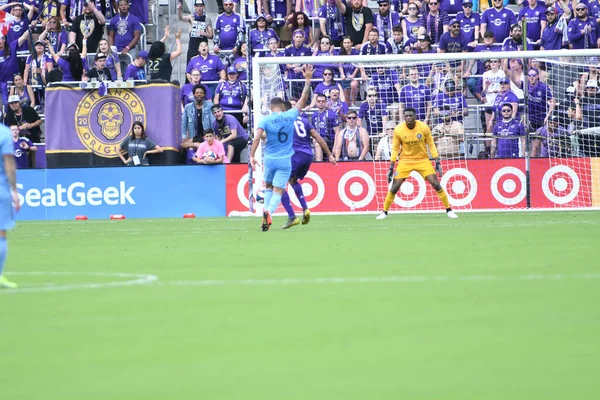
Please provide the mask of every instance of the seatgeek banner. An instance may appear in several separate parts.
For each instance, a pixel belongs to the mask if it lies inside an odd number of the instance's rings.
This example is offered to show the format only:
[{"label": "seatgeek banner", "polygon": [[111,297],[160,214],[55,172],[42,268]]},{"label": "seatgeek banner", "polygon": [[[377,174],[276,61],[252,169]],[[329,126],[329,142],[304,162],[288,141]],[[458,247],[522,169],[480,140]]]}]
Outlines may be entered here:
[{"label": "seatgeek banner", "polygon": [[[444,173],[441,183],[447,192],[452,205],[456,210],[467,209],[479,210],[490,209],[526,209],[526,176],[524,159],[500,160],[441,161]],[[335,166],[325,163],[314,163],[306,178],[301,181],[306,200],[311,211],[319,212],[362,211],[377,211],[381,209],[387,192],[386,178],[389,162],[343,162]],[[531,189],[531,208],[568,208],[600,206],[600,163],[595,159],[577,158],[573,159],[532,159],[530,169]],[[418,173],[413,172],[401,187],[391,210],[429,210],[443,208],[434,190]],[[248,207],[248,168],[244,165],[233,165],[227,168],[227,213],[246,211]],[[292,188],[287,188],[295,209],[300,210],[298,202]],[[283,212],[281,206],[278,211]]]},{"label": "seatgeek banner", "polygon": [[179,151],[181,123],[180,91],[175,85],[168,83],[157,83],[139,86],[134,89],[109,89],[106,95],[101,96],[97,90],[87,90],[70,87],[53,86],[46,90],[46,104],[45,111],[47,116],[45,128],[46,144],[46,154],[75,153],[90,153],[101,158],[118,158],[117,151],[119,146],[131,132],[133,122],[138,121],[144,124],[147,136],[166,150]]},{"label": "seatgeek banner", "polygon": [[113,214],[121,214],[129,218],[180,218],[187,213],[193,213],[198,217],[216,217],[225,216],[225,165],[214,166],[117,167],[73,169],[17,170],[17,183],[21,208],[16,217],[20,220],[68,220],[82,214],[91,219],[107,219]]}]

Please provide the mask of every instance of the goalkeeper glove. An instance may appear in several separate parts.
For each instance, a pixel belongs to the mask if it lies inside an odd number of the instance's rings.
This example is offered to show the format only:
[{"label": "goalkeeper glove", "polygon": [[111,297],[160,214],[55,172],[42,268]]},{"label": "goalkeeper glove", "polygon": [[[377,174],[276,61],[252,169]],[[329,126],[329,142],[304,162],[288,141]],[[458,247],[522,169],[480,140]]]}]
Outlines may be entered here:
[{"label": "goalkeeper glove", "polygon": [[392,165],[389,170],[387,178],[388,178],[388,183],[392,182],[394,173],[394,168]]},{"label": "goalkeeper glove", "polygon": [[443,173],[440,160],[438,159],[436,159],[435,162],[435,169],[438,174],[440,177],[440,179],[443,175]]}]

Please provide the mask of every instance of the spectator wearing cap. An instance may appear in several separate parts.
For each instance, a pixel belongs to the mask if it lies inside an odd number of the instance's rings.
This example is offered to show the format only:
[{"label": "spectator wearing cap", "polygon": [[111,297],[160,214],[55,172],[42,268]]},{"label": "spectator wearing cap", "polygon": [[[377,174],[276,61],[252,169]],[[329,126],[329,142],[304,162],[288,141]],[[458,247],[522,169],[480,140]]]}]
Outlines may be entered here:
[{"label": "spectator wearing cap", "polygon": [[492,132],[494,136],[491,145],[491,158],[518,158],[520,155],[519,146],[519,142],[521,142],[521,148],[525,149],[525,128],[518,120],[513,119],[513,105],[506,103],[499,109],[502,116],[500,121],[495,125]]},{"label": "spectator wearing cap", "polygon": [[501,106],[505,104],[511,104],[512,118],[519,120],[519,115],[518,106],[519,100],[516,94],[511,89],[511,82],[509,78],[505,77],[500,80],[500,92],[495,96],[494,103],[492,106],[492,113],[487,124],[487,132],[492,132],[494,126],[502,120]]},{"label": "spectator wearing cap", "polygon": [[558,24],[559,18],[557,11],[554,7],[547,7],[545,11],[545,15],[547,20],[547,24],[546,28],[542,32],[540,42],[540,50],[560,50],[563,45],[563,30],[559,28]]},{"label": "spectator wearing cap", "polygon": [[468,108],[466,99],[454,80],[448,79],[444,84],[445,91],[438,93],[437,97],[434,102],[433,116],[439,119],[441,110],[448,110],[453,121],[463,122],[463,117],[468,116]]},{"label": "spectator wearing cap", "polygon": [[[540,81],[540,71],[535,68],[530,68],[528,72],[528,96],[527,100],[529,116],[530,131],[535,131],[547,123],[548,118],[553,112],[555,108],[555,100],[551,88],[544,83]],[[533,140],[532,156],[536,157],[540,154],[541,140],[537,139]]]},{"label": "spectator wearing cap", "polygon": [[201,80],[206,85],[208,90],[207,95],[211,100],[219,81],[224,81],[226,78],[225,66],[219,56],[209,54],[207,42],[200,42],[198,50],[199,54],[191,59],[186,68],[186,76],[191,82],[191,76],[189,75],[193,69],[198,69],[201,73]]},{"label": "spectator wearing cap", "polygon": [[126,69],[124,75],[124,79],[127,80],[131,79],[144,81],[147,77],[145,67],[149,60],[147,51],[143,50],[137,53],[137,57],[133,61]]},{"label": "spectator wearing cap", "polygon": [[181,29],[179,29],[175,35],[175,51],[167,53],[165,44],[170,35],[170,26],[166,25],[164,29],[164,36],[158,41],[153,42],[148,53],[148,57],[149,61],[147,74],[150,78],[150,80],[156,80],[171,81],[172,69],[172,62],[182,54],[181,33]]},{"label": "spectator wearing cap", "polygon": [[83,10],[82,14],[77,16],[73,21],[69,35],[69,42],[74,42],[81,48],[83,45],[84,36],[88,35],[87,42],[87,48],[90,53],[96,53],[98,50],[98,42],[102,39],[106,22],[105,17],[100,10],[97,9],[94,2],[90,1],[86,1]]},{"label": "spectator wearing cap", "polygon": [[187,22],[190,26],[189,41],[186,62],[187,63],[197,54],[197,50],[200,42],[204,42],[208,43],[208,39],[212,39],[214,34],[212,20],[206,13],[204,0],[194,0],[194,11],[193,15],[183,15],[183,3],[179,2],[177,6],[179,20],[183,22]]},{"label": "spectator wearing cap", "polygon": [[17,169],[25,169],[30,168],[30,152],[37,152],[37,146],[29,139],[27,137],[21,136],[21,131],[17,125],[9,125],[12,134],[13,148]]},{"label": "spectator wearing cap", "polygon": [[182,149],[197,148],[203,140],[204,131],[211,129],[215,119],[211,109],[213,105],[211,101],[206,99],[207,89],[204,85],[199,83],[194,86],[192,90],[194,101],[185,105],[182,117],[182,140],[181,145]]},{"label": "spectator wearing cap", "polygon": [[493,32],[496,42],[503,42],[510,34],[510,27],[516,23],[517,23],[517,17],[511,9],[504,7],[503,0],[492,0],[494,6],[485,10],[481,16],[481,21],[480,32],[484,33],[489,30]]},{"label": "spectator wearing cap", "polygon": [[363,6],[363,0],[348,0],[349,6],[348,6],[341,0],[336,0],[336,5],[344,17],[346,24],[346,32],[351,38],[357,50],[360,50],[362,44],[368,41],[368,33],[373,27],[374,20],[372,11],[367,7]]},{"label": "spectator wearing cap", "polygon": [[40,128],[42,121],[37,112],[32,108],[28,106],[22,106],[18,95],[13,95],[8,98],[8,102],[9,106],[6,112],[5,124],[9,126],[13,125],[17,125],[20,131],[19,136],[24,136],[33,142],[36,143],[40,142],[41,134],[41,130]]},{"label": "spectator wearing cap", "polygon": [[239,74],[237,70],[233,65],[227,68],[227,80],[218,84],[214,96],[213,101],[215,105],[219,105],[226,111],[234,111],[231,115],[238,119],[239,123],[246,124],[247,122],[248,106],[248,90],[245,84],[238,79]]},{"label": "spectator wearing cap", "polygon": [[[289,62],[285,64],[286,72],[286,78],[289,80],[296,80],[303,79],[302,70],[302,64],[294,63],[293,61],[293,57],[303,57],[312,55],[312,49],[308,46],[304,44],[304,35],[301,30],[293,31],[292,39],[292,43],[285,48],[284,53],[284,57],[289,57]],[[304,83],[300,81],[288,81],[291,89],[291,97],[299,98],[301,94]]]},{"label": "spectator wearing cap", "polygon": [[[460,26],[460,22],[456,19],[452,19],[449,24],[450,29],[441,36],[438,48],[438,53],[465,53],[468,49],[468,39],[464,36]],[[452,68],[457,68],[457,73],[462,73],[463,67],[463,61],[451,61],[450,64]]]},{"label": "spectator wearing cap", "polygon": [[24,78],[24,84],[30,84],[33,86],[45,86],[46,82],[46,72],[47,64],[53,65],[53,60],[46,55],[45,50],[45,44],[42,40],[37,40],[34,45],[34,53],[28,56],[26,62],[23,78]]},{"label": "spectator wearing cap", "polygon": [[94,67],[87,72],[87,75],[90,80],[95,79],[102,82],[112,81],[113,79],[110,70],[106,67],[107,55],[103,53],[99,52],[95,55],[94,63]]},{"label": "spectator wearing cap", "polygon": [[401,22],[401,25],[403,30],[403,34],[407,41],[407,45],[411,48],[416,48],[419,34],[419,30],[421,22],[418,15],[419,11],[419,6],[411,0],[407,7],[407,12]]},{"label": "spectator wearing cap", "polygon": [[213,40],[214,45],[213,50],[215,54],[219,54],[221,50],[228,51],[233,51],[238,48],[244,40],[245,32],[245,22],[241,15],[234,12],[234,5],[233,0],[224,0],[223,2],[224,12],[218,15],[215,24]]},{"label": "spectator wearing cap", "polygon": [[314,45],[314,40],[311,21],[305,13],[301,11],[297,11],[287,17],[286,28],[290,30],[294,33],[299,30],[302,31],[304,38],[303,44],[310,46]]},{"label": "spectator wearing cap", "polygon": [[519,11],[518,20],[521,24],[525,21],[527,35],[527,39],[531,41],[534,45],[539,47],[542,31],[547,27],[547,22],[545,13],[546,7],[544,3],[539,4],[538,0],[527,0],[527,4]]},{"label": "spectator wearing cap", "polygon": [[[432,47],[431,38],[426,34],[420,34],[418,37],[417,45],[412,51],[413,54],[427,54],[436,53],[436,50]],[[430,75],[432,67],[432,63],[423,63],[418,65],[421,77],[426,77]]]},{"label": "spectator wearing cap", "polygon": [[221,105],[216,104],[211,107],[211,110],[215,118],[212,126],[214,131],[226,150],[228,159],[235,163],[240,162],[240,156],[242,151],[247,148],[248,134],[237,119],[233,116],[224,113]]},{"label": "spectator wearing cap", "polygon": [[440,10],[440,4],[441,0],[431,0],[429,3],[429,11],[423,13],[421,20],[421,25],[419,29],[419,33],[429,35],[432,43],[436,44],[440,41],[442,34],[449,30],[449,21],[450,19],[447,12]]},{"label": "spectator wearing cap", "polygon": [[378,12],[374,14],[374,21],[373,25],[379,32],[379,40],[384,43],[388,41],[392,37],[392,33],[393,27],[400,25],[400,15],[395,11],[391,10],[391,5],[390,0],[378,0]]},{"label": "spectator wearing cap", "polygon": [[252,50],[255,52],[259,50],[267,50],[268,43],[271,38],[273,38],[279,41],[279,38],[273,29],[267,27],[267,18],[263,15],[259,15],[256,20],[255,24],[255,28],[251,30],[249,34],[249,38]]},{"label": "spectator wearing cap", "polygon": [[556,114],[552,114],[548,119],[547,124],[543,126],[536,131],[536,136],[541,137],[541,157],[548,157],[559,158],[571,156],[572,148],[570,135],[564,127],[560,123],[560,119]]},{"label": "spectator wearing cap", "polygon": [[[132,60],[136,58],[136,47],[139,42],[142,31],[140,20],[129,12],[129,4],[127,0],[119,0],[118,5],[118,15],[111,19],[108,26],[108,37],[109,45],[111,46],[115,45],[119,53],[124,54],[131,53]],[[127,58],[122,58],[122,65]]]},{"label": "spectator wearing cap", "polygon": [[479,42],[480,34],[479,35],[480,19],[480,14],[473,11],[473,0],[462,0],[462,10],[457,13],[455,19],[459,21],[461,30],[468,43],[469,48],[475,48]]},{"label": "spectator wearing cap", "polygon": [[19,71],[17,52],[18,47],[25,43],[29,37],[29,33],[27,32],[19,38],[11,42],[8,42],[6,37],[0,31],[0,91],[2,102],[4,105],[8,98],[8,81],[12,80],[13,75]]},{"label": "spectator wearing cap", "polygon": [[341,42],[346,33],[345,21],[344,17],[336,5],[335,0],[326,0],[323,5],[319,8],[319,25],[321,34],[329,36],[334,44],[335,47],[341,47]]},{"label": "spectator wearing cap", "polygon": [[576,17],[569,22],[567,30],[568,34],[568,38],[571,48],[578,49],[597,48],[600,43],[600,29],[596,20],[588,16],[588,8],[586,4],[581,2],[576,5],[575,11]]},{"label": "spectator wearing cap", "polygon": [[67,46],[67,55],[66,59],[62,58],[57,54],[55,53],[53,48],[47,40],[46,44],[54,61],[58,66],[62,73],[62,82],[66,82],[83,81],[87,80],[86,73],[88,66],[85,40],[81,53],[76,43],[69,43]]}]

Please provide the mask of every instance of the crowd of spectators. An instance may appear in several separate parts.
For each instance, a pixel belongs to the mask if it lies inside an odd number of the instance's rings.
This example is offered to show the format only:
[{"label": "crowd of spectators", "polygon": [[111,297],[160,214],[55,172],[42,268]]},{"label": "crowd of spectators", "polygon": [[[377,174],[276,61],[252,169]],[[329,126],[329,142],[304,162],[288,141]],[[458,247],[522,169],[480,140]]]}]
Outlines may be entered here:
[{"label": "crowd of spectators", "polygon": [[[220,10],[215,20],[207,15],[205,0],[194,0],[190,15],[179,2],[176,17],[190,27],[187,32],[176,31],[173,52],[166,51],[172,32],[168,25],[161,40],[146,44],[143,35],[148,19],[148,0],[141,1],[27,0],[22,3],[0,0],[0,10],[8,11],[16,19],[5,36],[0,36],[0,88],[6,123],[19,129],[33,144],[40,141],[39,127],[44,101],[44,85],[55,82],[128,79],[173,81],[181,86],[182,128],[182,147],[190,163],[207,163],[208,158],[239,163],[248,140],[248,69],[251,57],[287,57],[290,61],[264,73],[280,76],[281,87],[274,92],[294,101],[301,92],[301,66],[291,57],[306,56],[490,52],[488,60],[467,62],[457,61],[369,67],[325,62],[315,65],[312,101],[304,112],[338,160],[368,160],[389,152],[389,124],[401,122],[403,108],[415,107],[418,118],[431,125],[443,157],[466,157],[464,120],[475,105],[482,108],[480,133],[490,135],[478,157],[518,157],[523,155],[523,135],[533,133],[533,155],[590,155],[575,151],[561,138],[558,152],[548,138],[581,128],[594,129],[600,122],[600,102],[596,106],[600,61],[593,59],[571,64],[567,58],[556,64],[531,60],[494,58],[495,52],[528,50],[589,49],[600,47],[600,2],[584,0],[525,0],[509,5],[507,0],[409,0],[378,0],[376,9],[369,8],[366,0],[262,1],[239,3],[233,0],[216,0]],[[197,153],[207,136],[223,146],[224,154],[209,158]],[[172,62],[186,52],[185,76],[173,76]],[[181,45],[181,34],[190,35],[187,50]],[[315,146],[315,160],[322,161],[319,145]],[[523,40],[523,25],[528,37]]]}]

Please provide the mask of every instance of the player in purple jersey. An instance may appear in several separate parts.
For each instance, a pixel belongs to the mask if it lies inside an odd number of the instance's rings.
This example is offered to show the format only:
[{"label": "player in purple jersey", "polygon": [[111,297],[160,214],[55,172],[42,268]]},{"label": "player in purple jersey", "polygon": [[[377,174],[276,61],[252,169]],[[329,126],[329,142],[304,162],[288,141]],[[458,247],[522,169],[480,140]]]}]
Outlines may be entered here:
[{"label": "player in purple jersey", "polygon": [[519,11],[518,17],[518,21],[522,23],[524,19],[526,25],[527,39],[529,39],[534,45],[539,46],[542,32],[546,28],[547,24],[545,13],[546,8],[545,4],[541,4],[536,0],[527,0],[527,4]]},{"label": "player in purple jersey", "polygon": [[493,31],[496,42],[501,42],[509,36],[510,32],[510,27],[517,22],[517,18],[512,10],[504,7],[503,0],[493,0],[493,7],[485,10],[481,16],[481,20],[480,33],[483,34],[488,30]]},{"label": "player in purple jersey", "polygon": [[[324,95],[316,95],[316,99],[317,111],[312,116],[311,120],[312,124],[319,134],[324,140],[328,147],[333,149],[335,144],[336,139],[340,130],[340,121],[338,115],[333,111],[327,108],[327,97]],[[323,156],[319,149],[315,149],[316,161],[322,161]]]},{"label": "player in purple jersey", "polygon": [[456,20],[459,21],[462,33],[466,37],[470,51],[477,46],[480,35],[479,31],[480,23],[480,17],[479,13],[473,11],[473,0],[462,0],[462,10],[456,14]]},{"label": "player in purple jersey", "polygon": [[[529,115],[530,131],[535,131],[543,126],[547,124],[548,119],[555,108],[555,101],[551,89],[545,83],[540,81],[540,71],[535,68],[531,68],[528,72],[528,95]],[[532,157],[536,157],[540,154],[541,146],[541,139],[534,139],[532,143]]]},{"label": "player in purple jersey", "polygon": [[[305,225],[309,223],[310,219],[310,211],[305,200],[301,184],[297,181],[304,178],[309,170],[313,159],[313,141],[320,146],[327,156],[329,161],[334,165],[336,165],[335,159],[326,143],[313,127],[308,119],[299,116],[294,123],[294,131],[293,144],[294,154],[292,157],[292,171],[288,183],[292,187],[303,210],[303,215],[302,224]],[[288,214],[288,220],[282,228],[287,229],[300,223],[293,210],[288,192],[284,191],[281,201]],[[288,110],[292,108],[292,104],[287,100],[284,104],[284,110]]]},{"label": "player in purple jersey", "polygon": [[431,119],[431,110],[432,106],[431,89],[427,86],[420,83],[419,69],[416,67],[412,67],[408,70],[410,83],[401,88],[399,98],[399,108],[401,119],[405,108],[414,108],[418,120],[422,121],[429,126]]},{"label": "player in purple jersey", "polygon": [[494,138],[492,139],[491,152],[491,158],[519,158],[519,140],[524,148],[525,130],[522,124],[512,118],[513,107],[510,103],[506,103],[501,108],[502,120],[494,126],[493,132]]},{"label": "player in purple jersey", "polygon": [[241,15],[233,11],[234,4],[232,0],[224,0],[223,4],[224,12],[218,16],[215,23],[213,41],[214,45],[213,50],[214,54],[219,54],[221,50],[233,50],[239,47],[244,40],[245,30],[245,21]]},{"label": "player in purple jersey", "polygon": [[20,130],[18,125],[12,125],[8,128],[10,128],[12,136],[15,160],[17,169],[25,169],[29,168],[29,152],[37,152],[37,147],[31,140],[24,136],[20,137]]}]

